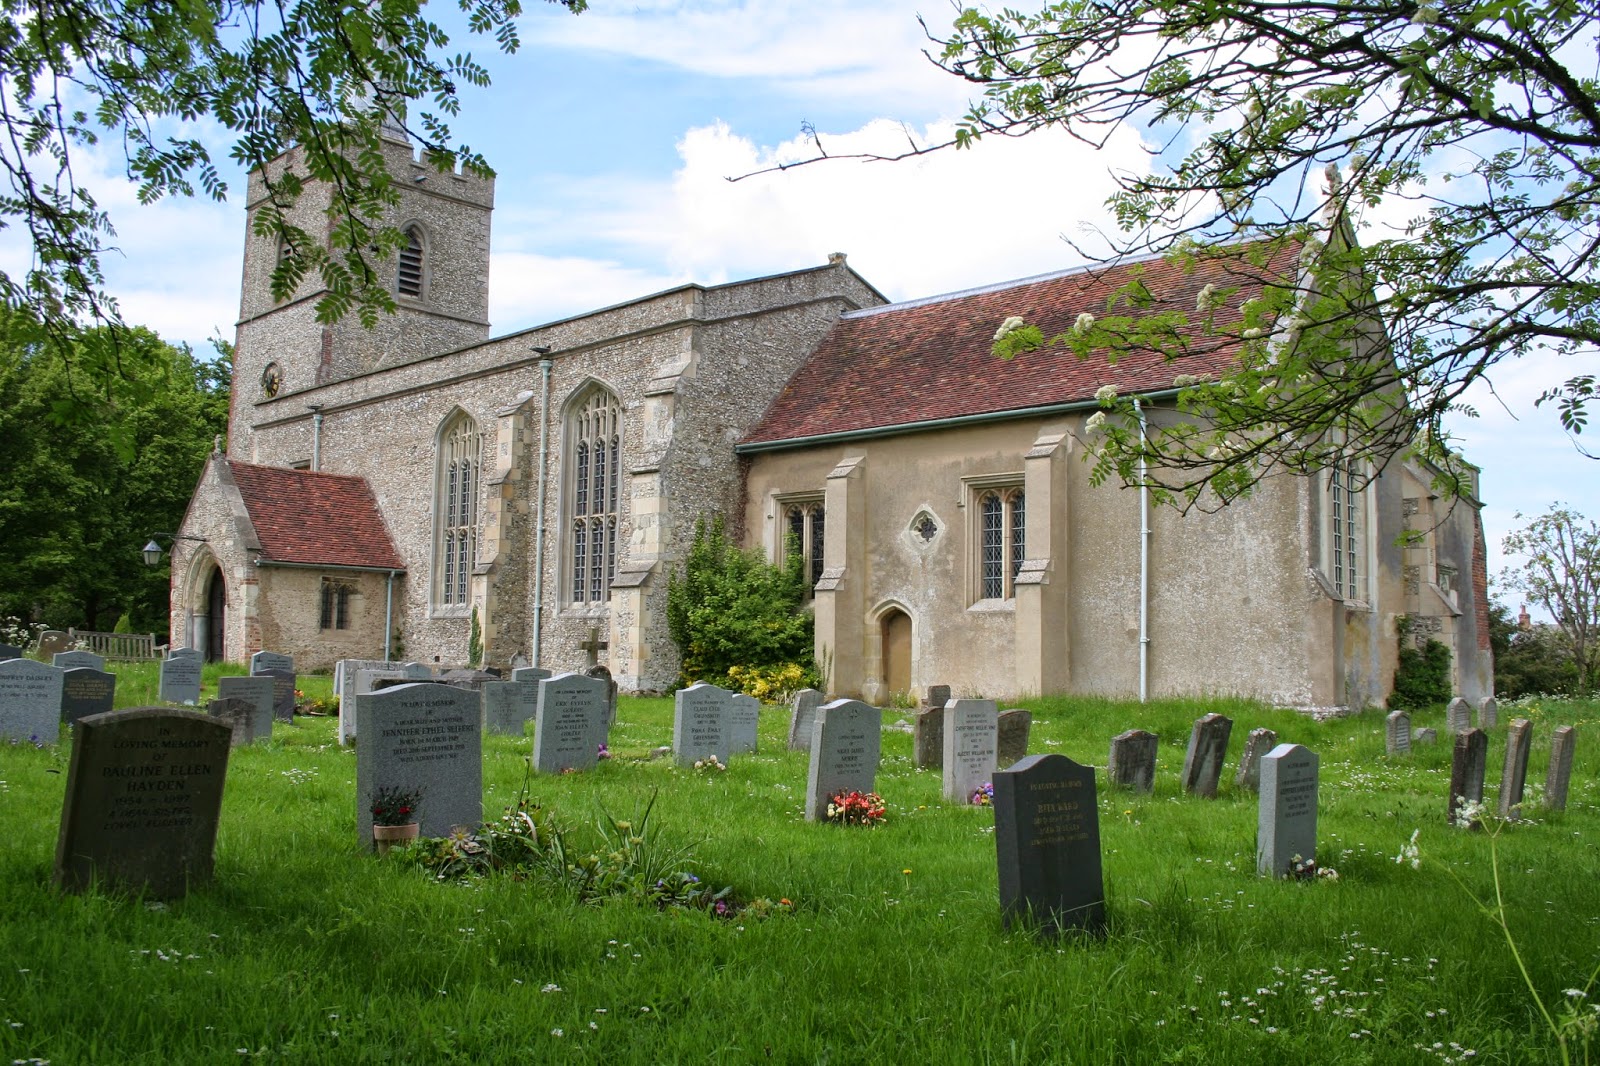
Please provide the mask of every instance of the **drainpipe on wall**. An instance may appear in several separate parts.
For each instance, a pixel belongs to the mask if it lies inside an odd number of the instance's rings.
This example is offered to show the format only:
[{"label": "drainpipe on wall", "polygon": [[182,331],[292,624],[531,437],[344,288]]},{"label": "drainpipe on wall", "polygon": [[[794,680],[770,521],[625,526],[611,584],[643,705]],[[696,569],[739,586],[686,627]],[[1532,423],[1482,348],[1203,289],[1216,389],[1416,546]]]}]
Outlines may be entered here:
[{"label": "drainpipe on wall", "polygon": [[531,665],[540,666],[543,604],[545,521],[545,505],[549,443],[548,409],[550,396],[552,362],[548,357],[550,351],[549,347],[534,347],[534,351],[542,356],[539,365],[542,379],[539,415],[541,425],[536,515],[535,574],[533,632],[531,646]]},{"label": "drainpipe on wall", "polygon": [[320,404],[307,405],[312,412],[313,434],[313,448],[311,462],[311,471],[320,471],[320,442],[323,418]]},{"label": "drainpipe on wall", "polygon": [[1134,398],[1133,405],[1140,429],[1141,452],[1139,468],[1140,490],[1140,564],[1139,621],[1139,702],[1144,703],[1148,698],[1149,644],[1149,549],[1151,533],[1149,518],[1149,492],[1145,449],[1147,442],[1147,424],[1139,398]]},{"label": "drainpipe on wall", "polygon": [[392,642],[393,583],[397,571],[390,570],[388,574],[386,596],[386,620],[384,638],[383,661],[390,661]]}]

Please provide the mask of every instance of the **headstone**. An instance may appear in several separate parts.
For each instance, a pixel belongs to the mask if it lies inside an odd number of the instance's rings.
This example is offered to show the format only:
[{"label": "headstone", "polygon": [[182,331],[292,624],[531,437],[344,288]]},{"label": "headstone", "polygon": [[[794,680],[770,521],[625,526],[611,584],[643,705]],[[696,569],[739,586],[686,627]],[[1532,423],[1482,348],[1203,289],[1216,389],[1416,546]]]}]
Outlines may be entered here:
[{"label": "headstone", "polygon": [[251,701],[235,697],[221,697],[208,702],[205,713],[209,716],[227,723],[231,730],[230,745],[234,747],[247,746],[254,742],[255,736],[256,706]]},{"label": "headstone", "polygon": [[759,739],[760,701],[754,697],[741,693],[730,695],[729,706],[729,754],[753,753],[758,751]]},{"label": "headstone", "polygon": [[1462,733],[1471,727],[1471,707],[1464,698],[1456,697],[1449,702],[1446,709],[1446,727],[1448,733]]},{"label": "headstone", "polygon": [[194,661],[200,663],[204,663],[204,654],[201,650],[185,647],[182,647],[168,650],[168,659],[184,659]]},{"label": "headstone", "polygon": [[249,661],[249,667],[251,675],[257,675],[269,670],[278,670],[295,671],[293,655],[263,650],[252,655]]},{"label": "headstone", "polygon": [[607,701],[605,717],[605,722],[607,729],[615,724],[616,718],[618,685],[608,668],[603,665],[592,665],[585,672],[585,676],[602,680],[607,684],[606,695]]},{"label": "headstone", "polygon": [[994,805],[999,894],[1003,921],[1008,928],[1018,921],[1035,922],[1042,937],[1056,937],[1064,932],[1081,931],[1096,936],[1104,936],[1106,920],[1094,771],[1061,755],[1052,753],[1028,756],[1009,769],[994,774]]},{"label": "headstone", "polygon": [[431,681],[435,677],[432,668],[425,664],[413,661],[405,663],[400,666],[401,676],[414,681]]},{"label": "headstone", "polygon": [[1275,731],[1265,728],[1258,728],[1251,731],[1248,736],[1235,778],[1235,787],[1241,790],[1255,792],[1259,791],[1260,760],[1277,746],[1278,740]]},{"label": "headstone", "polygon": [[791,714],[787,745],[790,750],[810,751],[812,734],[817,710],[823,702],[823,694],[816,689],[804,688],[794,694],[791,705]]},{"label": "headstone", "polygon": [[598,762],[598,746],[607,739],[606,718],[607,685],[604,679],[573,673],[564,673],[538,682],[533,752],[533,768],[539,773],[558,773],[565,770],[585,770],[593,768]]},{"label": "headstone", "polygon": [[1280,878],[1288,874],[1297,860],[1310,864],[1315,859],[1319,774],[1319,756],[1300,745],[1284,743],[1277,746],[1261,760],[1257,845],[1258,875]]},{"label": "headstone", "polygon": [[1385,732],[1386,754],[1393,755],[1409,755],[1412,742],[1410,714],[1403,710],[1396,710],[1387,715],[1385,721]]},{"label": "headstone", "polygon": [[60,720],[62,724],[72,725],[83,718],[91,715],[107,713],[114,709],[116,674],[85,667],[66,669],[63,674],[60,710]]},{"label": "headstone", "polygon": [[177,657],[164,660],[160,663],[158,697],[164,703],[193,705],[199,701],[201,684],[202,662],[198,659],[186,657]]},{"label": "headstone", "polygon": [[945,798],[967,802],[978,787],[986,783],[992,783],[997,766],[998,746],[998,713],[994,701],[978,699],[950,700],[945,706],[943,732],[943,794]]},{"label": "headstone", "polygon": [[672,745],[678,765],[689,766],[712,755],[725,764],[730,757],[729,702],[732,693],[704,682],[696,683],[675,693],[675,708]]},{"label": "headstone", "polygon": [[1469,729],[1455,734],[1447,812],[1448,819],[1453,825],[1457,822],[1460,809],[1464,804],[1482,804],[1487,759],[1488,737],[1483,730]]},{"label": "headstone", "polygon": [[55,884],[64,890],[77,892],[99,882],[158,899],[177,899],[212,877],[214,846],[226,776],[230,730],[226,725],[199,713],[149,707],[91,716],[78,721],[68,772],[55,863]]},{"label": "headstone", "polygon": [[36,652],[41,658],[49,656],[53,661],[54,655],[70,650],[71,646],[71,640],[65,632],[54,630],[45,630],[39,635],[36,645]]},{"label": "headstone", "polygon": [[539,693],[536,681],[514,681],[487,682],[482,693],[485,732],[496,735],[525,736],[527,722],[535,718]]},{"label": "headstone", "polygon": [[511,679],[514,682],[531,682],[535,684],[538,682],[553,676],[553,671],[544,668],[531,666],[513,667]]},{"label": "headstone", "polygon": [[1129,730],[1112,738],[1107,769],[1109,779],[1112,784],[1148,793],[1153,791],[1153,787],[1159,741],[1158,735],[1144,730]]},{"label": "headstone", "polygon": [[19,646],[6,643],[0,643],[0,661],[22,657],[23,653],[23,649]]},{"label": "headstone", "polygon": [[1419,746],[1437,744],[1438,736],[1436,729],[1425,727],[1416,730],[1413,735],[1412,739],[1414,744]]},{"label": "headstone", "polygon": [[357,749],[357,794],[358,838],[363,846],[372,846],[371,798],[378,789],[395,787],[419,790],[418,819],[422,837],[443,837],[458,827],[476,828],[482,821],[482,742],[478,693],[432,683],[415,683],[355,697],[363,730]]},{"label": "headstone", "polygon": [[256,710],[252,730],[254,741],[270,739],[274,720],[274,679],[270,677],[252,676],[223,676],[218,679],[217,692],[218,698],[239,698],[250,702]]},{"label": "headstone", "polygon": [[1517,819],[1520,815],[1520,808],[1524,795],[1526,776],[1532,740],[1532,722],[1526,719],[1515,719],[1508,728],[1506,752],[1500,788],[1498,811],[1500,818]]},{"label": "headstone", "polygon": [[997,768],[1006,768],[1026,756],[1030,737],[1032,716],[1030,711],[1019,709],[1009,709],[999,713],[997,719]]},{"label": "headstone", "polygon": [[1479,728],[1487,731],[1498,725],[1498,707],[1496,699],[1491,695],[1484,698],[1479,702],[1477,723]]},{"label": "headstone", "polygon": [[338,734],[341,745],[358,737],[360,697],[378,690],[380,680],[389,679],[402,684],[424,680],[413,676],[404,665],[391,662],[368,660],[345,660],[340,678],[340,717]]},{"label": "headstone", "polygon": [[913,728],[913,760],[915,767],[923,769],[942,769],[943,764],[944,728],[944,706],[940,705],[914,715]]},{"label": "headstone", "polygon": [[250,675],[271,677],[274,681],[273,716],[275,721],[289,723],[293,721],[297,683],[292,655],[263,650],[256,653],[250,658]]},{"label": "headstone", "polygon": [[1181,780],[1183,791],[1204,797],[1215,797],[1231,733],[1232,720],[1220,714],[1212,713],[1203,716],[1194,723],[1182,770]]},{"label": "headstone", "polygon": [[0,662],[0,739],[54,745],[59,737],[64,671],[30,659],[18,658]]},{"label": "headstone", "polygon": [[53,654],[52,665],[64,670],[80,668],[85,668],[101,671],[105,670],[106,661],[104,657],[85,650],[75,649]]},{"label": "headstone", "polygon": [[925,705],[926,709],[942,710],[952,697],[950,685],[930,685],[927,690]]},{"label": "headstone", "polygon": [[830,800],[836,795],[853,791],[867,793],[875,790],[875,777],[881,754],[881,711],[858,700],[839,699],[817,708],[810,750],[805,811],[807,821],[824,821]]},{"label": "headstone", "polygon": [[1551,734],[1550,756],[1544,792],[1544,804],[1548,811],[1565,811],[1575,750],[1575,728],[1569,725],[1557,727]]}]

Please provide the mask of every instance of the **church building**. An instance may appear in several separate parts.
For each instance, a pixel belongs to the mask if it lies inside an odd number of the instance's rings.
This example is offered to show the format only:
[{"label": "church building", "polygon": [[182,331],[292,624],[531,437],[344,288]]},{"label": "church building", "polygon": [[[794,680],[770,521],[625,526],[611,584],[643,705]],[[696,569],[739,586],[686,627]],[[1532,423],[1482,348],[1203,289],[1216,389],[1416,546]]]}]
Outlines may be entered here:
[{"label": "church building", "polygon": [[[171,640],[238,662],[261,648],[292,653],[303,671],[354,658],[463,664],[475,631],[487,666],[522,661],[559,670],[605,664],[625,692],[671,691],[680,665],[664,621],[667,579],[685,556],[698,518],[720,514],[748,546],[803,552],[813,580],[817,652],[835,694],[879,702],[935,684],[994,698],[1072,691],[1110,696],[1237,695],[1316,710],[1382,705],[1392,686],[1400,639],[1439,639],[1451,648],[1455,690],[1473,699],[1492,692],[1484,545],[1477,499],[1435,499],[1430,471],[1398,461],[1371,478],[1349,469],[1269,479],[1253,496],[1206,515],[1150,506],[1139,490],[1091,484],[1085,457],[1100,388],[1147,397],[1152,418],[1171,406],[1176,375],[1217,373],[1227,350],[1170,361],[1154,353],[1108,364],[1045,351],[1002,362],[989,352],[997,324],[1019,314],[1052,334],[1103,308],[1128,266],[1084,269],[892,305],[839,254],[818,267],[716,286],[689,285],[496,338],[487,319],[492,180],[431,170],[397,140],[386,148],[403,197],[392,219],[408,240],[390,269],[399,310],[374,327],[316,321],[314,282],[280,302],[269,291],[279,249],[247,228],[228,449],[209,458],[173,547]],[[1193,307],[1208,268],[1186,275],[1155,259],[1139,267],[1156,301]],[[1292,281],[1302,266],[1289,255],[1252,282]],[[295,208],[305,229],[321,207],[313,185]],[[252,218],[265,191],[251,181]]]}]

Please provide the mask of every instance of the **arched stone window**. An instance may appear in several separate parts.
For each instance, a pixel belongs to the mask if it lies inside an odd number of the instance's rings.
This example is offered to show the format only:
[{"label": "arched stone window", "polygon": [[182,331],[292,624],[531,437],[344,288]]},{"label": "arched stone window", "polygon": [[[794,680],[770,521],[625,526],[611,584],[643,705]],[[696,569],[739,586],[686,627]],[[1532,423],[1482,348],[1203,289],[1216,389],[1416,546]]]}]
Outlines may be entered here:
[{"label": "arched stone window", "polygon": [[434,601],[438,607],[464,607],[469,603],[471,573],[474,566],[477,534],[477,487],[480,462],[480,440],[477,423],[464,412],[458,410],[443,424],[438,438],[435,500]]},{"label": "arched stone window", "polygon": [[616,569],[621,495],[620,405],[614,393],[595,384],[570,407],[567,426],[568,456],[567,466],[569,529],[568,549],[566,555],[568,600],[574,604],[604,604]]},{"label": "arched stone window", "polygon": [[1011,599],[1014,595],[1014,581],[1025,557],[1025,494],[1021,488],[987,488],[978,498],[979,550],[978,596],[982,599]]},{"label": "arched stone window", "polygon": [[821,499],[792,501],[784,509],[784,535],[783,558],[787,559],[789,550],[798,551],[805,562],[804,570],[809,585],[813,586],[820,580],[824,566],[825,508]]},{"label": "arched stone window", "polygon": [[424,289],[424,243],[422,229],[417,225],[410,225],[404,231],[406,242],[399,255],[396,290],[399,295],[421,299]]}]

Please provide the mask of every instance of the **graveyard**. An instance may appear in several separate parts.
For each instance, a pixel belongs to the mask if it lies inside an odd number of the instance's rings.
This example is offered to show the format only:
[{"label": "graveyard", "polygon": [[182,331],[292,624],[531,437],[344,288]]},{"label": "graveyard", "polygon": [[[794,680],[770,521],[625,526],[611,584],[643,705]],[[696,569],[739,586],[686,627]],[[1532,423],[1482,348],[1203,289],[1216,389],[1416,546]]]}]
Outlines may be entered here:
[{"label": "graveyard", "polygon": [[[821,760],[792,740],[789,706],[737,707],[724,734],[688,714],[701,697],[619,699],[604,758],[585,758],[594,735],[575,715],[581,685],[553,685],[532,717],[508,696],[503,726],[475,730],[452,690],[406,683],[365,696],[355,744],[340,744],[337,716],[258,720],[264,699],[208,664],[199,673],[202,704],[228,691],[250,735],[233,734],[208,880],[170,895],[55,886],[57,837],[71,777],[72,743],[0,742],[0,817],[9,856],[0,871],[0,1062],[665,1062],[669,1061],[1252,1062],[1299,1056],[1334,1062],[1542,1062],[1593,1057],[1600,948],[1599,702],[1548,698],[1507,703],[1466,723],[1484,785],[1480,828],[1449,824],[1456,744],[1443,706],[1398,718],[1377,711],[1327,722],[1232,699],[1122,703],[1084,699],[1024,699],[1027,764],[1077,763],[1049,787],[1094,799],[1091,809],[1018,788],[1032,770],[995,774],[992,806],[969,802],[986,743],[979,699],[955,700],[938,737],[913,734],[914,710],[871,711],[851,702],[807,710],[831,744]],[[454,759],[475,735],[483,754],[431,782],[422,797],[480,789],[485,820],[525,800],[562,833],[570,864],[614,862],[613,846],[647,857],[641,866],[726,890],[728,907],[664,907],[640,895],[582,896],[558,879],[516,872],[442,877],[416,860],[428,845],[373,855],[357,780],[426,749]],[[1081,847],[1093,828],[1104,900],[1089,929],[1045,937],[1028,915],[1001,912],[1017,878],[996,855],[1036,846],[1043,825]],[[811,805],[818,794],[867,781],[885,802],[881,826],[830,825]],[[115,664],[118,708],[157,704],[155,667]],[[1559,811],[1543,795],[1552,747],[1572,773]],[[1496,817],[1505,771],[1527,781],[1515,821]],[[1261,866],[1315,862],[1311,877],[1261,877]],[[329,696],[328,677],[300,677],[305,696]],[[1070,865],[1067,890],[1101,895]]]}]

